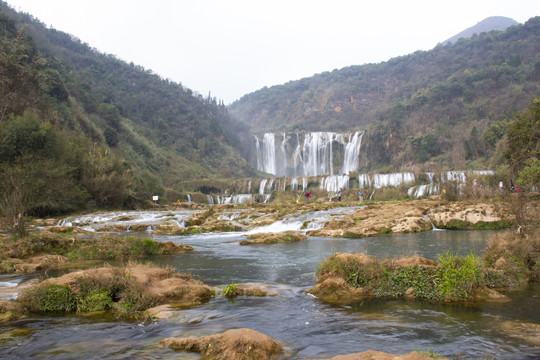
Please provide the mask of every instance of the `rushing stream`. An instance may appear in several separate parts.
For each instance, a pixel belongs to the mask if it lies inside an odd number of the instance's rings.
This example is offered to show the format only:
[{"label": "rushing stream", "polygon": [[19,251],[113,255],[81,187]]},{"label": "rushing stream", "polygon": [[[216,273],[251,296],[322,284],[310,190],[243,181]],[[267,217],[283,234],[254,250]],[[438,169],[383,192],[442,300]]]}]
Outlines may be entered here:
[{"label": "rushing stream", "polygon": [[[231,300],[219,296],[202,305],[189,309],[179,309],[172,319],[141,323],[115,320],[101,316],[35,316],[0,325],[0,359],[134,359],[199,359],[199,355],[157,348],[157,344],[162,338],[211,335],[235,328],[251,328],[278,340],[287,350],[286,357],[292,359],[325,358],[373,349],[390,353],[405,353],[414,350],[431,350],[446,356],[461,354],[460,359],[486,359],[493,355],[498,359],[540,359],[540,349],[502,330],[506,324],[517,322],[540,323],[539,285],[509,294],[513,302],[476,304],[472,306],[439,304],[405,300],[365,301],[346,306],[328,305],[303,292],[314,285],[317,266],[325,257],[337,252],[365,253],[382,258],[413,254],[435,259],[438,254],[448,250],[463,255],[470,253],[480,254],[493,232],[487,231],[431,231],[423,233],[352,239],[321,238],[311,237],[302,242],[270,245],[239,246],[238,242],[244,238],[242,233],[207,234],[187,236],[154,236],[157,241],[171,241],[192,245],[195,250],[192,254],[154,257],[149,260],[162,266],[170,266],[182,271],[188,271],[210,286],[220,286],[248,282],[269,285],[279,292],[280,296],[263,298],[239,297]],[[308,220],[304,218],[277,224],[257,230],[288,229]],[[8,287],[23,281],[23,277],[0,278]]]}]

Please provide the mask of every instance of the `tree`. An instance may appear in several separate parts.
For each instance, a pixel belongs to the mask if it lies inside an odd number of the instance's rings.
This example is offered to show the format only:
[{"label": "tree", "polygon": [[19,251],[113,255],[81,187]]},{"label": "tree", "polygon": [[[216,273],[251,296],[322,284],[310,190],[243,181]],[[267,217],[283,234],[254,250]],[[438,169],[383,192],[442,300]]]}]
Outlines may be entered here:
[{"label": "tree", "polygon": [[540,160],[540,97],[536,97],[526,110],[515,115],[515,120],[509,126],[507,132],[505,157],[512,169],[513,174],[517,176],[517,174],[530,164],[535,164],[533,159]]},{"label": "tree", "polygon": [[0,163],[0,176],[3,180],[0,184],[0,217],[5,227],[9,232],[21,237],[26,235],[26,227],[23,218],[28,215],[45,215],[49,213],[63,212],[75,209],[84,201],[86,194],[75,182],[71,173],[73,169],[57,160],[40,158],[34,155],[24,155],[12,163]]},{"label": "tree", "polygon": [[129,178],[129,171],[124,168],[121,160],[111,155],[108,150],[102,149],[95,143],[88,153],[87,157],[84,162],[81,181],[90,195],[98,206],[121,207],[128,196],[130,183]]}]

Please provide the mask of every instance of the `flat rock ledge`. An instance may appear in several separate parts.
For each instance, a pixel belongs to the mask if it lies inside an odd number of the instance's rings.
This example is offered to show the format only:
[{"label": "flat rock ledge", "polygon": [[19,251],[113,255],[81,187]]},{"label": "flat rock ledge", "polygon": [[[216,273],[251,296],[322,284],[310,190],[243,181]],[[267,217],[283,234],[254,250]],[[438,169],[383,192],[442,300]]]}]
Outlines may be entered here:
[{"label": "flat rock ledge", "polygon": [[301,241],[307,239],[306,236],[294,231],[287,231],[280,233],[260,233],[252,234],[247,236],[247,240],[243,240],[238,243],[241,245],[265,244],[288,243]]},{"label": "flat rock ledge", "polygon": [[[407,354],[395,355],[377,351],[370,350],[363,352],[346,355],[341,355],[327,359],[320,359],[323,360],[430,360],[435,359],[427,355],[414,351]],[[436,359],[445,360],[449,359],[437,356]],[[313,359],[306,359],[309,360],[315,360]]]},{"label": "flat rock ledge", "polygon": [[263,359],[282,359],[284,350],[282,346],[275,340],[257,331],[250,329],[243,328],[228,330],[223,333],[211,336],[182,338],[167,338],[160,341],[160,347],[166,347],[178,351],[186,351],[201,353],[201,360],[231,359],[240,360]]}]

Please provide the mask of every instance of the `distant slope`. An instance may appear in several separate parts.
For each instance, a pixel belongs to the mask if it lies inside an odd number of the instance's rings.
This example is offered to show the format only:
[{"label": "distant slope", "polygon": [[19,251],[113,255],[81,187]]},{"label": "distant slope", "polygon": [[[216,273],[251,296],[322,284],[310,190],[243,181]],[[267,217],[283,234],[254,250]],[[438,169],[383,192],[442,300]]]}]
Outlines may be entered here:
[{"label": "distant slope", "polygon": [[494,17],[489,17],[481,21],[475,25],[465,30],[450,38],[443,42],[443,44],[454,43],[458,40],[462,38],[469,38],[476,34],[480,34],[483,32],[488,32],[496,30],[503,31],[511,26],[520,24],[518,22],[512,19],[507,17],[497,16],[492,16]]},{"label": "distant slope", "polygon": [[43,112],[55,118],[55,122],[61,126],[81,133],[95,142],[103,144],[126,160],[131,168],[140,175],[154,177],[159,184],[182,191],[182,181],[205,178],[227,178],[254,174],[249,165],[239,154],[243,127],[235,125],[224,105],[211,98],[206,98],[178,84],[161,78],[150,71],[132,63],[128,64],[112,56],[100,53],[71,35],[49,28],[30,15],[17,13],[5,3],[0,0],[0,14],[4,14],[15,21],[16,26],[30,36],[36,48],[46,61],[46,67],[56,74],[59,85],[65,93],[61,101],[55,102]]},{"label": "distant slope", "polygon": [[363,147],[366,152],[362,171],[396,169],[411,162],[420,162],[439,167],[492,166],[497,142],[501,139],[512,112],[523,110],[540,91],[540,17],[536,17],[521,25],[513,26],[502,32],[498,31],[486,33],[448,45],[441,44],[429,51],[419,51],[378,64],[352,66],[257,91],[246,95],[230,106],[230,112],[256,132],[275,131],[347,131],[361,129],[367,130]]}]

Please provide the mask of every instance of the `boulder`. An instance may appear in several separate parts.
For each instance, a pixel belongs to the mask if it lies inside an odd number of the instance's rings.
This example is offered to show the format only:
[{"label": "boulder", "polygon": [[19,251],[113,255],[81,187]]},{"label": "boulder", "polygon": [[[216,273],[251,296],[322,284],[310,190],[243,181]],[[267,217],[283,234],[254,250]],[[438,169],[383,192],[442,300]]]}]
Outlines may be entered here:
[{"label": "boulder", "polygon": [[15,301],[9,300],[0,300],[0,322],[5,321],[10,321],[24,316],[25,312],[23,305]]},{"label": "boulder", "polygon": [[264,334],[250,329],[243,328],[230,330],[220,334],[195,338],[196,337],[182,338],[167,338],[160,341],[160,346],[170,348],[177,351],[188,351],[200,353],[202,360],[233,359],[238,360],[267,359],[278,359],[282,357],[283,352],[283,348],[278,342]]}]

